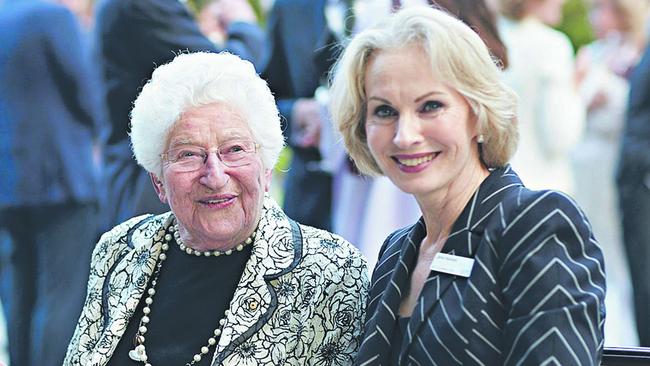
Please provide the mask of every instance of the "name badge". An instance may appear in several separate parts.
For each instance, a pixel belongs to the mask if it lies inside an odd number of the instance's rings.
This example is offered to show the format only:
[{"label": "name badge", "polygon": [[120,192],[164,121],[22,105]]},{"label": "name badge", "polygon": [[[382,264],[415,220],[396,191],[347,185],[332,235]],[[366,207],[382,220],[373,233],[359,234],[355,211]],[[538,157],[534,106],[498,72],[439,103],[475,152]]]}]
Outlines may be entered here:
[{"label": "name badge", "polygon": [[431,270],[469,278],[475,259],[464,257],[443,253],[438,253],[434,258],[430,267]]}]

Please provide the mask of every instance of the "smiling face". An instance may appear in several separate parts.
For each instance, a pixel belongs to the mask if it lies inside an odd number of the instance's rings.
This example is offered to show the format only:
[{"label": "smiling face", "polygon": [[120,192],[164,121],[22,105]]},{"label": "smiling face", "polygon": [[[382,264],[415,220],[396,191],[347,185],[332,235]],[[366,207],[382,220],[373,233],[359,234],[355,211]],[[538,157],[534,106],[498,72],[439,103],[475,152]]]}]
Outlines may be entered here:
[{"label": "smiling face", "polygon": [[264,195],[270,185],[271,171],[263,167],[259,151],[249,158],[251,163],[233,168],[225,165],[219,159],[213,149],[233,140],[255,140],[242,115],[235,109],[220,102],[196,107],[188,108],[174,125],[169,135],[168,150],[187,145],[202,147],[214,151],[208,155],[205,165],[195,171],[184,172],[172,163],[164,163],[162,179],[151,176],[160,200],[169,204],[178,221],[181,235],[187,245],[199,250],[224,248],[234,246],[243,241],[252,233],[258,223],[262,208]]},{"label": "smiling face", "polygon": [[468,104],[462,95],[446,85],[433,73],[429,56],[418,46],[410,45],[399,49],[378,51],[369,61],[365,76],[365,91],[368,99],[365,126],[368,145],[375,160],[385,175],[404,192],[414,194],[418,200],[443,192],[454,191],[456,186],[464,186],[478,176],[487,176],[487,170],[481,165],[476,142],[477,124]]}]

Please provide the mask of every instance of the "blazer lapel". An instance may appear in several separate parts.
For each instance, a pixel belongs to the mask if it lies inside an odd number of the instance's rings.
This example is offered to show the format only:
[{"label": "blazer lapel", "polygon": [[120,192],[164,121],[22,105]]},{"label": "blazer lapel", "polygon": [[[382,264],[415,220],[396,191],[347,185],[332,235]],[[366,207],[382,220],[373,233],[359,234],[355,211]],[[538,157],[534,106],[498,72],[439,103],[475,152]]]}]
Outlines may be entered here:
[{"label": "blazer lapel", "polygon": [[290,273],[299,263],[302,257],[302,239],[298,225],[287,217],[273,201],[267,197],[264,203],[263,213],[256,233],[252,255],[246,264],[242,276],[233,296],[223,329],[212,364],[213,366],[220,365],[238,346],[242,344],[266,324],[274,312],[278,305],[276,289],[283,275]]},{"label": "blazer lapel", "polygon": [[114,267],[104,285],[104,300],[105,308],[102,310],[106,312],[104,329],[90,357],[94,364],[104,365],[108,360],[103,357],[110,357],[114,351],[138,305],[156,266],[164,239],[171,215],[164,215],[135,229],[127,238],[134,247],[115,263]]},{"label": "blazer lapel", "polygon": [[390,273],[386,274],[389,278],[384,291],[377,303],[374,316],[370,319],[365,331],[365,339],[361,349],[377,354],[373,356],[369,354],[360,355],[360,359],[375,359],[388,361],[390,356],[391,343],[397,341],[392,336],[402,297],[409,289],[411,270],[414,266],[420,243],[425,234],[424,222],[421,218],[417,224],[412,227],[407,235],[401,240],[399,258],[395,263]]}]

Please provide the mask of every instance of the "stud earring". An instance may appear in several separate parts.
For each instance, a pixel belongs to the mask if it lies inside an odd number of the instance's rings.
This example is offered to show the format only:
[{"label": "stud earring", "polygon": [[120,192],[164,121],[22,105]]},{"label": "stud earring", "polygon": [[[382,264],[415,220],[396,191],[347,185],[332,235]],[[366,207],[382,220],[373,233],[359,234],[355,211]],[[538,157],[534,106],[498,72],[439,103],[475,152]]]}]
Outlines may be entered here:
[{"label": "stud earring", "polygon": [[480,133],[477,137],[477,143],[480,144],[484,143],[485,139],[484,141],[484,136],[481,134]]}]

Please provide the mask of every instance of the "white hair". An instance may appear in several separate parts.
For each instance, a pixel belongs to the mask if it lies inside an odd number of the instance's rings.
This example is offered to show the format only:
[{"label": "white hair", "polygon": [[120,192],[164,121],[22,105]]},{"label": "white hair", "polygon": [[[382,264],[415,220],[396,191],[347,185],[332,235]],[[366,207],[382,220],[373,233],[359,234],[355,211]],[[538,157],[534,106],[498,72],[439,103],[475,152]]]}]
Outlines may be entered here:
[{"label": "white hair", "polygon": [[217,53],[198,52],[180,54],[169,63],[158,67],[135,101],[131,116],[131,131],[130,135],[133,152],[138,163],[149,172],[162,176],[162,156],[169,142],[169,134],[173,126],[188,108],[219,102],[235,108],[249,125],[254,138],[259,145],[262,162],[265,168],[272,169],[277,162],[280,152],[284,145],[279,113],[274,98],[265,81],[259,77],[251,63],[227,52]]}]

